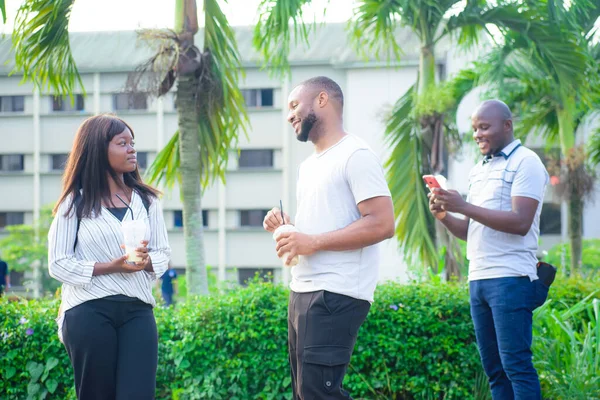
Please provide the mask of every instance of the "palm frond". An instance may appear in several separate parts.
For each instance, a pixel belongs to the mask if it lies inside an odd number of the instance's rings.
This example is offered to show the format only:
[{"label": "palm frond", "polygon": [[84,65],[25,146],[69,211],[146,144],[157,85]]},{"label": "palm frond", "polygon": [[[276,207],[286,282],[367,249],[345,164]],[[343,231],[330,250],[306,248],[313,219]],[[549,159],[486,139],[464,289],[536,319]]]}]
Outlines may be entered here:
[{"label": "palm frond", "polygon": [[590,161],[595,165],[600,164],[600,129],[597,129],[591,138],[588,144],[588,150],[590,157]]},{"label": "palm frond", "polygon": [[176,131],[164,148],[158,153],[154,161],[147,170],[144,177],[152,184],[162,184],[169,188],[172,188],[175,182],[181,182],[180,166],[179,141],[179,131]]},{"label": "palm frond", "polygon": [[417,267],[419,262],[424,262],[426,266],[433,267],[437,262],[437,253],[432,237],[432,230],[434,226],[433,218],[428,209],[428,202],[421,175],[421,145],[419,137],[420,129],[412,114],[416,89],[414,85],[397,101],[390,116],[387,121],[385,135],[387,145],[394,150],[385,165],[387,172],[387,178],[393,198],[396,221],[396,236],[403,251],[405,259],[410,266]]},{"label": "palm frond", "polygon": [[2,15],[2,19],[4,24],[6,23],[6,11],[5,0],[0,0],[0,11]]},{"label": "palm frond", "polygon": [[13,47],[15,54],[15,68],[12,73],[23,73],[23,79],[32,81],[38,86],[52,88],[56,94],[72,95],[77,83],[83,89],[83,84],[72,56],[68,31],[68,24],[74,0],[27,0],[19,9],[16,16],[15,26],[12,38]]},{"label": "palm frond", "polygon": [[398,27],[409,27],[419,39],[423,47],[434,45],[436,33],[444,23],[446,13],[460,1],[456,0],[423,0],[419,1],[403,0],[359,0],[355,8],[354,16],[349,23],[351,40],[357,51],[365,57],[371,55],[379,59],[384,58],[388,60],[397,59],[404,55],[398,36]]},{"label": "palm frond", "polygon": [[573,28],[578,30],[582,33],[582,37],[586,37],[595,30],[595,24],[600,14],[600,3],[593,0],[575,0],[569,2],[569,7],[565,7],[564,2],[554,1],[548,1],[548,7],[550,14],[554,20],[567,24]]},{"label": "palm frond", "polygon": [[449,24],[450,30],[472,25],[485,26],[492,23],[504,34],[504,44],[502,50],[504,56],[497,59],[499,63],[494,67],[500,67],[507,57],[514,52],[524,53],[558,81],[562,90],[568,91],[578,87],[584,82],[583,76],[591,61],[575,33],[569,30],[566,25],[557,25],[546,17],[547,12],[539,8],[527,8],[524,3],[505,3],[500,6],[488,8],[479,13],[462,13],[454,18]]},{"label": "palm frond", "polygon": [[308,45],[311,28],[316,25],[304,23],[302,7],[312,0],[261,0],[258,9],[259,19],[254,29],[253,42],[254,47],[263,55],[264,66],[271,66],[270,70],[275,72],[281,76],[289,72],[289,64],[288,57],[293,38],[295,45],[300,40]]},{"label": "palm frond", "polygon": [[464,16],[480,15],[486,7],[488,1],[482,0],[468,0],[465,5],[462,11],[449,17],[442,29],[438,32],[435,41],[436,43],[441,40],[444,36],[449,35],[455,39],[458,46],[466,50],[470,50],[474,48],[479,44],[482,37],[482,33],[486,32],[485,26],[478,23],[464,23],[462,22],[469,19]]},{"label": "palm frond", "polygon": [[398,21],[402,18],[404,24],[413,24],[416,22],[411,20],[412,15],[406,13],[402,13],[403,9],[400,1],[360,0],[357,5],[354,12],[354,16],[349,23],[350,29],[351,40],[357,51],[365,57],[371,52],[377,58],[381,58],[384,53],[387,60],[395,58],[398,59],[404,54],[395,34],[399,25]]},{"label": "palm frond", "polygon": [[238,135],[241,131],[247,135],[249,124],[249,120],[246,112],[244,99],[239,88],[239,80],[242,69],[241,60],[234,32],[220,8],[217,0],[205,0],[204,5],[205,14],[204,45],[204,53],[211,55],[207,59],[210,71],[209,76],[200,76],[200,87],[206,84],[212,85],[216,84],[215,90],[206,91],[203,95],[209,97],[204,106],[198,110],[198,129],[200,148],[200,159],[203,166],[201,181],[205,187],[216,177],[224,178],[230,149],[237,147]]}]

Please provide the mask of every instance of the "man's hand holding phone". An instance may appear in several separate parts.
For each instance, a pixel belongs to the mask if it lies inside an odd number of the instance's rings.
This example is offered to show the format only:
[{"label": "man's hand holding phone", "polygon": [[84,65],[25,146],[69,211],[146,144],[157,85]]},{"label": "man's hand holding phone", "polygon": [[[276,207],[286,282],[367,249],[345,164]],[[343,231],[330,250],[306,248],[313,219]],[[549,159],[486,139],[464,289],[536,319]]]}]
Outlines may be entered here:
[{"label": "man's hand holding phone", "polygon": [[[438,180],[437,176],[431,175],[424,175],[423,180],[430,190],[430,193],[428,194],[429,202],[429,209],[436,219],[441,220],[446,217],[446,211],[442,208],[440,203],[438,203],[434,193],[434,189],[440,189],[445,188],[445,179]],[[439,181],[442,180],[442,182]]]}]

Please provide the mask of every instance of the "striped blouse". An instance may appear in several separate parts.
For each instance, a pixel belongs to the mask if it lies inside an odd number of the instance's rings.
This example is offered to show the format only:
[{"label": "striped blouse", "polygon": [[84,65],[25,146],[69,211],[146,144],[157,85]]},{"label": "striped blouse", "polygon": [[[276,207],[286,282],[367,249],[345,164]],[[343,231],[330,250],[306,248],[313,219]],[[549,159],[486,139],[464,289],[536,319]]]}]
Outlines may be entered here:
[{"label": "striped blouse", "polygon": [[[96,276],[92,276],[94,264],[110,262],[124,254],[124,250],[119,246],[124,242],[121,230],[121,221],[103,206],[99,214],[89,218],[82,218],[77,233],[77,218],[73,210],[69,215],[64,217],[72,198],[61,203],[48,233],[48,256],[49,274],[62,283],[62,300],[57,320],[59,337],[62,342],[62,328],[64,317],[64,312],[87,301],[114,295],[123,295],[136,298],[155,307],[156,303],[152,293],[152,283],[166,271],[171,253],[161,205],[158,199],[153,199],[147,212],[140,196],[134,190],[130,205],[135,219],[142,219],[146,221],[146,240],[148,240],[148,251],[151,258],[154,272],[141,271],[129,273],[116,273]],[[123,219],[133,218],[129,210]]]}]

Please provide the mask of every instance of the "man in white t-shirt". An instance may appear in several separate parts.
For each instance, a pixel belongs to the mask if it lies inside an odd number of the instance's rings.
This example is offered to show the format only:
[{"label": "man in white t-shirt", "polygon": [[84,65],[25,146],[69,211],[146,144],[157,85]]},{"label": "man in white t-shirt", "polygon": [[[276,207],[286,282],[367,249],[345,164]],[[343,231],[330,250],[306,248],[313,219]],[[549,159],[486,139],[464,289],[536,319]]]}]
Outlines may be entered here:
[{"label": "man in white t-shirt", "polygon": [[[467,256],[470,262],[469,273],[471,312],[481,359],[488,379],[494,400],[540,400],[541,396],[539,379],[532,362],[532,311],[544,302],[548,293],[548,286],[539,280],[536,268],[540,217],[545,189],[549,179],[547,172],[539,157],[514,138],[511,111],[502,101],[490,100],[481,104],[472,115],[473,136],[484,158],[470,172],[468,197],[466,202],[458,192],[435,189],[430,198],[430,208],[452,234],[467,242]],[[466,218],[456,217],[448,214],[442,217],[444,210],[461,214]]]},{"label": "man in white t-shirt", "polygon": [[[302,163],[298,170],[296,227],[299,232],[286,232],[277,237],[276,252],[288,262],[299,255],[299,263],[291,269],[292,278],[288,312],[288,339],[294,399],[350,399],[350,395],[341,387],[353,350],[359,329],[368,314],[378,278],[379,258],[378,243],[393,236],[394,230],[393,208],[390,194],[379,159],[362,140],[345,132],[343,126],[343,94],[338,84],[326,77],[317,77],[308,80],[295,87],[289,96],[289,120],[299,141],[313,143],[315,152]],[[271,232],[284,223],[290,223],[289,217],[275,208],[265,216],[264,228]]]}]

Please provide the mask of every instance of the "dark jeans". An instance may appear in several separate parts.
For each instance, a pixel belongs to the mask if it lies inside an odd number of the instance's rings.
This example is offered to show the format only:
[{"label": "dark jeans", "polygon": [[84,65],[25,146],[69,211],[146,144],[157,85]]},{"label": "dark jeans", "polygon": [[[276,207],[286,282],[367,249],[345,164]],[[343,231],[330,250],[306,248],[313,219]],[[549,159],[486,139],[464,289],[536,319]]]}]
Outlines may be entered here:
[{"label": "dark jeans", "polygon": [[540,384],[537,373],[533,365],[531,348],[532,340],[532,311],[546,300],[549,289],[538,280],[531,282],[528,277],[507,277],[500,278],[470,281],[471,313],[475,329],[476,337],[483,368],[488,378],[492,394],[493,400],[541,400]]},{"label": "dark jeans", "polygon": [[171,292],[167,292],[163,291],[162,294],[163,299],[165,303],[165,307],[168,307],[172,305],[173,303],[173,293]]},{"label": "dark jeans", "polygon": [[351,399],[350,395],[341,387],[354,347],[359,329],[366,317],[370,308],[369,302],[334,293],[323,291],[304,293],[292,292],[290,294],[288,312],[288,341],[294,400]]},{"label": "dark jeans", "polygon": [[90,300],[65,312],[63,330],[63,339],[73,367],[76,391],[79,400],[145,400],[154,399],[156,382],[158,342],[156,323],[153,315],[152,306],[136,299],[128,301],[117,301],[105,299]]}]

